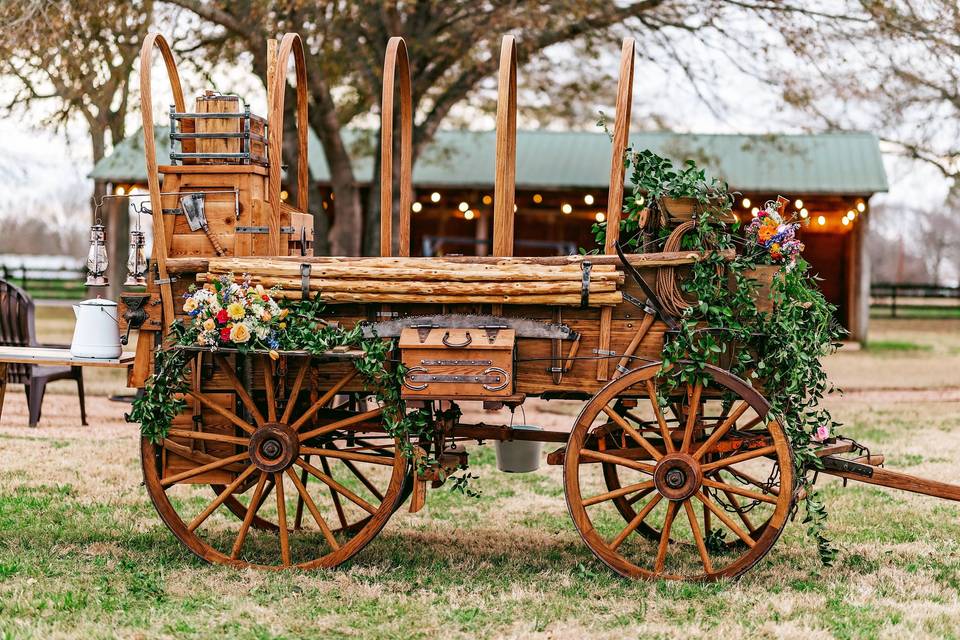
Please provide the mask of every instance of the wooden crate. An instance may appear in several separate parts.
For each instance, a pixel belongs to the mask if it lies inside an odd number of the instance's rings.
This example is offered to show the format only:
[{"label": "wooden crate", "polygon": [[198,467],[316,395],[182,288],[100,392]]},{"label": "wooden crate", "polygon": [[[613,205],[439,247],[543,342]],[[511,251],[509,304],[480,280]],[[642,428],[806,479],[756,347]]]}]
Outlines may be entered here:
[{"label": "wooden crate", "polygon": [[513,329],[489,330],[481,328],[441,328],[425,330],[407,328],[402,331],[399,341],[402,361],[407,370],[402,393],[403,398],[450,397],[488,397],[493,398],[511,396],[514,388],[513,356],[516,339]]}]

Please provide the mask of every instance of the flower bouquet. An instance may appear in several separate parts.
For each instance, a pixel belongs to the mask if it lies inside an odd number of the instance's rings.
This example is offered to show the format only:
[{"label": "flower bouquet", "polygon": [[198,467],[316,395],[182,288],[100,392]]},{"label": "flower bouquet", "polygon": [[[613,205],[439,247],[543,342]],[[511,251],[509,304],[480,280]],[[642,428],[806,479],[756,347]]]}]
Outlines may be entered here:
[{"label": "flower bouquet", "polygon": [[191,319],[187,336],[190,341],[215,350],[226,346],[243,350],[266,349],[275,360],[278,356],[279,339],[278,332],[286,328],[287,309],[281,309],[272,296],[273,290],[268,290],[259,284],[252,286],[247,276],[239,283],[235,282],[232,274],[227,274],[212,283],[205,284],[201,287],[192,286],[184,296],[183,310]]},{"label": "flower bouquet", "polygon": [[795,264],[797,258],[804,248],[803,243],[796,239],[796,232],[801,225],[784,215],[784,210],[787,200],[781,196],[775,201],[768,201],[747,226],[745,232],[749,245],[759,250],[755,256],[758,262],[766,264],[784,264],[789,271]]}]

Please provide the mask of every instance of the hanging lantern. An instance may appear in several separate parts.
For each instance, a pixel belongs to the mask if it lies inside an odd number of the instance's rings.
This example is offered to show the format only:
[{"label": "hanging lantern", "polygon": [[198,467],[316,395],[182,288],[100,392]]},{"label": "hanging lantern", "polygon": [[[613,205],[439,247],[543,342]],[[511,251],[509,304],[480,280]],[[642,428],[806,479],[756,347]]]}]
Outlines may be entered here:
[{"label": "hanging lantern", "polygon": [[128,275],[124,285],[127,286],[145,286],[147,266],[144,249],[145,245],[145,234],[138,229],[130,232],[127,267],[128,271]]},{"label": "hanging lantern", "polygon": [[95,224],[90,227],[90,246],[86,264],[88,271],[88,276],[86,282],[86,286],[105,286],[109,283],[106,274],[108,267],[107,252],[105,244],[105,228],[102,224],[98,217]]}]

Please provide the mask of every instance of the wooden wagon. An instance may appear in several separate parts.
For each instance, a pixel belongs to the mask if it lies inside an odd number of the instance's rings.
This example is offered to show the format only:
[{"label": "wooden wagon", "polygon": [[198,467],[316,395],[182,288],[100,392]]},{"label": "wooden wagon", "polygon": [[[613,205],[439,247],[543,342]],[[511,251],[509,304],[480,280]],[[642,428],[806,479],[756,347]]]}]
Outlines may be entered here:
[{"label": "wooden wagon", "polygon": [[[632,93],[634,42],[624,41],[611,160],[607,239],[603,255],[538,258],[513,257],[516,114],[516,48],[512,37],[504,37],[500,62],[492,257],[409,258],[413,129],[409,64],[403,39],[393,38],[386,51],[383,98],[381,257],[310,257],[312,222],[307,212],[306,71],[299,36],[288,34],[270,51],[269,112],[265,121],[220,107],[188,113],[170,48],[161,36],[149,35],[142,49],[141,74],[145,147],[155,242],[148,293],[123,299],[142,310],[137,358],[129,384],[144,387],[167,326],[185,315],[179,303],[190,285],[245,271],[264,285],[282,285],[287,298],[319,298],[327,303],[322,321],[396,343],[394,358],[406,366],[402,399],[430,416],[426,430],[411,443],[401,443],[384,429],[384,407],[356,372],[357,351],[250,353],[194,347],[187,411],[174,419],[163,441],[142,440],[143,473],[148,493],[168,528],[193,552],[210,562],[267,568],[337,566],[358,553],[407,499],[413,512],[423,506],[428,485],[436,487],[467,465],[467,442],[536,440],[554,444],[547,462],[562,466],[565,498],[575,526],[593,553],[622,576],[703,580],[740,575],[770,551],[791,515],[798,492],[791,445],[761,392],[721,367],[707,367],[704,384],[677,384],[661,366],[661,353],[674,319],[663,311],[650,284],[660,269],[689,265],[703,256],[694,252],[622,255],[617,244]],[[577,400],[583,404],[570,430],[534,430],[462,421],[457,406],[481,402],[485,408],[516,407],[533,398]],[[162,55],[173,91],[173,164],[157,167],[151,97],[150,62],[156,50]],[[292,55],[297,72],[298,151],[296,205],[281,198],[282,133],[287,66]],[[828,474],[958,498],[957,489],[931,483],[921,485],[863,461],[836,457],[853,448],[844,444],[823,452]],[[209,228],[190,232],[180,202],[198,193],[205,199]],[[393,227],[394,94],[399,94],[399,226]],[[364,276],[373,273],[388,284],[364,289]]]}]

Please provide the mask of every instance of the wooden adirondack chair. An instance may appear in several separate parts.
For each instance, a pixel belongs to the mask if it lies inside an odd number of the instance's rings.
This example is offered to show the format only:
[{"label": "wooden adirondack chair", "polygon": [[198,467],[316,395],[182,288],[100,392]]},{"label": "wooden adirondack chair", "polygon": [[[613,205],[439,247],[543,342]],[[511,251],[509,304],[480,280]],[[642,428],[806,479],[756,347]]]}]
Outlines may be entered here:
[{"label": "wooden adirondack chair", "polygon": [[[41,344],[36,338],[35,315],[35,303],[27,293],[11,283],[0,279],[0,345],[5,346],[32,347],[66,347],[66,345]],[[81,366],[46,366],[22,364],[8,364],[6,382],[11,383],[24,384],[29,408],[29,426],[36,427],[40,419],[42,403],[47,383],[58,380],[69,379],[77,382],[82,425],[87,425],[82,370]]]}]

